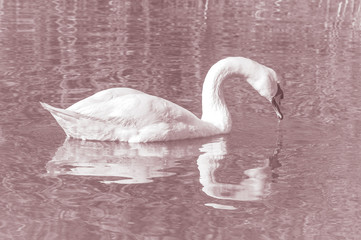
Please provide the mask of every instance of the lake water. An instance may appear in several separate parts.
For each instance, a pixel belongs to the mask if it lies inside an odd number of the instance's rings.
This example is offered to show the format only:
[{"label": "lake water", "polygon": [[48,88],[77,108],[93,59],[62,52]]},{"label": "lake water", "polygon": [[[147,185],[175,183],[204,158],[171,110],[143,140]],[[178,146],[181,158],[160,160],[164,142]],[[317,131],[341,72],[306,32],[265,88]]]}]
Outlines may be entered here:
[{"label": "lake water", "polygon": [[[0,239],[49,240],[56,239],[150,239],[174,240],[179,239],[278,239],[355,240],[361,237],[361,100],[361,0],[268,1],[206,0],[201,1],[113,0],[0,0],[0,227]],[[100,90],[112,87],[130,87],[165,98],[201,115],[201,90],[204,77],[211,65],[226,56],[245,56],[273,68],[278,73],[285,96],[281,108],[286,118],[279,123],[270,104],[243,81],[235,78],[226,84],[227,100],[233,118],[233,128],[231,134],[201,139],[148,144],[134,144],[106,142],[65,141],[65,135],[50,114],[41,108],[39,100],[60,107],[66,107]]]}]

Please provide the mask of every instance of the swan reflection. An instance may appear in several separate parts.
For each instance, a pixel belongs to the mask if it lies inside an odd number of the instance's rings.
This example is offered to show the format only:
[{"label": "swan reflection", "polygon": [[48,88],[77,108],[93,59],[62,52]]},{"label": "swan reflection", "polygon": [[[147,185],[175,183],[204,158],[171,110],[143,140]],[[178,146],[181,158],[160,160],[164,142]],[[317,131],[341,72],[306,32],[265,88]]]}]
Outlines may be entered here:
[{"label": "swan reflection", "polygon": [[197,151],[196,145],[188,144],[179,144],[151,143],[147,144],[143,143],[96,142],[67,139],[55,154],[52,160],[48,162],[46,166],[48,175],[52,176],[61,175],[69,175],[98,176],[103,178],[102,183],[110,183],[131,184],[152,182],[152,178],[172,176],[174,173],[162,171],[162,170],[176,166],[176,160]]},{"label": "swan reflection", "polygon": [[[249,169],[244,171],[246,178],[236,184],[232,183],[222,183],[217,181],[215,173],[218,168],[227,160],[227,147],[224,137],[193,140],[185,141],[178,141],[163,143],[136,143],[102,142],[83,141],[71,139],[66,140],[55,154],[52,160],[47,163],[46,167],[48,176],[67,175],[94,176],[100,177],[102,183],[135,184],[152,182],[154,178],[173,176],[175,173],[165,170],[178,166],[177,160],[188,158],[197,158],[197,163],[200,176],[199,180],[202,186],[202,191],[212,198],[227,200],[248,201],[258,200],[267,195],[269,190],[270,182],[268,179],[272,178],[272,169],[278,166],[277,155],[279,152],[279,147],[275,151],[274,155],[265,161],[264,164],[256,168]],[[241,168],[238,172],[242,172]]]},{"label": "swan reflection", "polygon": [[279,154],[281,148],[281,144],[279,141],[272,156],[265,160],[263,165],[258,167],[245,170],[244,174],[248,177],[237,184],[225,183],[218,182],[215,175],[216,170],[219,168],[222,161],[226,161],[225,157],[227,153],[226,142],[222,141],[215,142],[204,144],[200,150],[204,153],[200,155],[197,161],[198,167],[200,174],[200,182],[203,186],[203,190],[207,195],[217,199],[244,201],[251,201],[260,200],[268,194],[270,190],[270,179],[278,176],[271,171],[280,166],[277,155]]}]

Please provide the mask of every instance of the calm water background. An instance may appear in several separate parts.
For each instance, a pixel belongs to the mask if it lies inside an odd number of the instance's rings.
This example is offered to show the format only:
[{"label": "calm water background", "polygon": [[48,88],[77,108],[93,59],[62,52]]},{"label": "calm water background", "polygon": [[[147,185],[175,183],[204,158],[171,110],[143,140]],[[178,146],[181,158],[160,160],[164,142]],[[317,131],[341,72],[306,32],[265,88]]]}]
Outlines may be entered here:
[{"label": "calm water background", "polygon": [[[219,1],[41,0],[0,0],[0,212],[0,239],[282,239],[361,239],[361,156],[361,100],[361,0],[269,1]],[[65,141],[65,135],[50,114],[41,108],[38,102],[43,101],[59,107],[65,107],[102,89],[125,86],[163,97],[201,115],[201,87],[206,73],[212,64],[229,55],[249,57],[275,69],[281,79],[285,95],[282,107],[285,119],[279,124],[270,105],[239,78],[226,83],[227,98],[234,124],[231,134],[202,139],[151,144],[135,144]]]}]

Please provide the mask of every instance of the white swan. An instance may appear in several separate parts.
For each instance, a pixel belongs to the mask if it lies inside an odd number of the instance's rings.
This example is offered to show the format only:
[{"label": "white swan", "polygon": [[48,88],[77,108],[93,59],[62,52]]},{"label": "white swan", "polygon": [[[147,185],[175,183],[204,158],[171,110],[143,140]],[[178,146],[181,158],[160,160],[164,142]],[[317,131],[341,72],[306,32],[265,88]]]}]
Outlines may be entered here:
[{"label": "white swan", "polygon": [[275,71],[250,59],[239,57],[229,57],[215,63],[207,74],[203,85],[202,98],[202,115],[201,119],[182,107],[162,98],[146,94],[137,90],[126,88],[113,88],[99,92],[74,104],[66,109],[56,108],[44,103],[40,104],[50,112],[69,137],[88,140],[140,142],[163,141],[203,137],[230,132],[232,123],[231,118],[224,99],[222,87],[223,81],[229,78],[243,76],[249,84],[271,103],[279,119],[283,118],[279,108],[280,102],[283,96]]}]

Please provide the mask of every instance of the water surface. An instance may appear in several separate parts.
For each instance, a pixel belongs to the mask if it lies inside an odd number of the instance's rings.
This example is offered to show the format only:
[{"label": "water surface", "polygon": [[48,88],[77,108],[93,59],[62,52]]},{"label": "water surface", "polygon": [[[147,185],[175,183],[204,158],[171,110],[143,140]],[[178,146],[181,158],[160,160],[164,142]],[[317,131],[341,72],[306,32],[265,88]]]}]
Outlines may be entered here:
[{"label": "water surface", "polygon": [[[180,1],[34,0],[1,0],[0,5],[0,180],[0,239],[293,239],[358,239],[361,234],[360,146],[361,136],[361,87],[359,83],[361,55],[361,1]],[[165,98],[201,115],[201,90],[204,77],[212,64],[226,56],[246,56],[275,69],[280,77],[285,96],[281,106],[286,119],[279,123],[269,103],[257,94],[241,79],[231,79],[225,87],[234,125],[231,134],[208,138],[164,143],[138,144],[65,140],[65,135],[50,114],[41,108],[39,100],[60,107],[66,107],[98,91],[112,87],[130,87]]]}]

